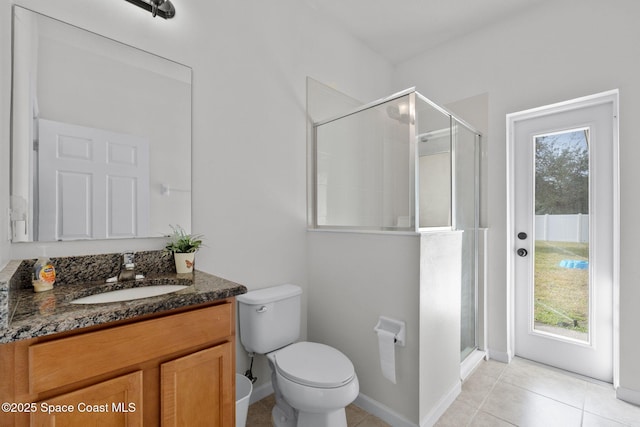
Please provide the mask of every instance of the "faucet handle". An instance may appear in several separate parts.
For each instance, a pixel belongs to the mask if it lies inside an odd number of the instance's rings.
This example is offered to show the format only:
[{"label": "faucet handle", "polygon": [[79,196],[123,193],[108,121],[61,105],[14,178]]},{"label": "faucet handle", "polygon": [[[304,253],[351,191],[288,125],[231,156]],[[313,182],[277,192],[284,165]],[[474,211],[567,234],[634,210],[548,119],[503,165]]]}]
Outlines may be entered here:
[{"label": "faucet handle", "polygon": [[135,274],[134,251],[129,251],[122,253],[122,264],[120,269],[120,273],[118,274],[117,279],[118,281],[135,280]]},{"label": "faucet handle", "polygon": [[134,264],[134,257],[135,255],[133,251],[130,251],[122,253],[122,264],[126,266],[127,266],[130,264]]}]

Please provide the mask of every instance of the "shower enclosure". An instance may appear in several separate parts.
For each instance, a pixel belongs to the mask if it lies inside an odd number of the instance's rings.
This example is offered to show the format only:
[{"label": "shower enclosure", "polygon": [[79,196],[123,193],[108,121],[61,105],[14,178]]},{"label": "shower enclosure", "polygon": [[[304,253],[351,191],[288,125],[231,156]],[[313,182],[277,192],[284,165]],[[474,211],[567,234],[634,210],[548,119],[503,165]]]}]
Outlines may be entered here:
[{"label": "shower enclosure", "polygon": [[477,347],[477,248],[479,213],[479,171],[480,133],[464,122],[411,88],[384,99],[356,108],[332,118],[313,123],[313,166],[309,215],[310,227],[314,229],[344,230],[368,232],[427,232],[431,230],[462,230],[462,300],[461,361]]}]

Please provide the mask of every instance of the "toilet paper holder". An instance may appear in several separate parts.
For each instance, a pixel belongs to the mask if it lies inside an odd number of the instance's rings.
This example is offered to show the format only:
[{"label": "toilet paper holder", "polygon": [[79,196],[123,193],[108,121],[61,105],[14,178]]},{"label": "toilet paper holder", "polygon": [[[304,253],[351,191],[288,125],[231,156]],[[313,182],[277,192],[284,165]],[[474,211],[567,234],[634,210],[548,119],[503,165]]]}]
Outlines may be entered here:
[{"label": "toilet paper holder", "polygon": [[378,324],[374,327],[374,331],[377,333],[382,330],[393,334],[395,344],[399,346],[405,346],[406,334],[406,325],[404,321],[393,319],[383,316],[379,316]]}]

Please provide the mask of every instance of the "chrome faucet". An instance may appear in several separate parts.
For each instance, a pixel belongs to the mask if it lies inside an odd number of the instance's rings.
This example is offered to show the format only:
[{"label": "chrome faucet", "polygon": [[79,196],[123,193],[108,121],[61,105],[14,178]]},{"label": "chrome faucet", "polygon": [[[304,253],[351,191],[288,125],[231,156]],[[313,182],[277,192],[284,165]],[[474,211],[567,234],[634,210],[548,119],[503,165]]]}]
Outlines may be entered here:
[{"label": "chrome faucet", "polygon": [[136,276],[135,272],[134,253],[132,252],[126,252],[122,254],[122,262],[120,271],[117,278],[117,281],[135,280]]}]

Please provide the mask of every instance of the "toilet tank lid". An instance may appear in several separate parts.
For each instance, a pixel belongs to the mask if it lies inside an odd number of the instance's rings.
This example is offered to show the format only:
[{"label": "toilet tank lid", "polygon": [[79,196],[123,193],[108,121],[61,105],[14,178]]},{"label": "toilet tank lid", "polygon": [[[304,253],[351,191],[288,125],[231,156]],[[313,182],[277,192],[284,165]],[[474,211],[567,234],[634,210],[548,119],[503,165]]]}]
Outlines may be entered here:
[{"label": "toilet tank lid", "polygon": [[290,298],[301,294],[302,290],[299,286],[290,284],[282,285],[250,291],[245,294],[239,295],[236,298],[238,302],[250,305],[264,304],[279,300]]}]

